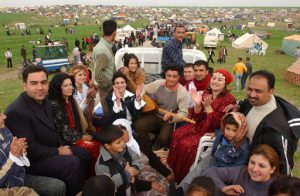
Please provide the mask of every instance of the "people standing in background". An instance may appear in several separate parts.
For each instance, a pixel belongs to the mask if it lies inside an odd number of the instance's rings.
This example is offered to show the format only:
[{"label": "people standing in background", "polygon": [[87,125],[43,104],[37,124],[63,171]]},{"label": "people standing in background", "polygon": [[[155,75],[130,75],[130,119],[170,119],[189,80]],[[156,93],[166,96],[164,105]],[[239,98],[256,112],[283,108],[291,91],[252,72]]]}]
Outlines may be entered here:
[{"label": "people standing in background", "polygon": [[227,49],[226,46],[223,46],[223,62],[226,63],[226,58],[228,55]]},{"label": "people standing in background", "polygon": [[63,43],[66,47],[67,51],[69,51],[69,46],[68,41],[65,37]]},{"label": "people standing in background", "polygon": [[73,50],[73,56],[74,62],[74,66],[78,65],[80,54],[79,47],[75,47]]},{"label": "people standing in background", "polygon": [[27,62],[27,53],[24,45],[23,44],[21,48],[21,52],[22,62],[24,66]]},{"label": "people standing in background", "polygon": [[246,66],[242,61],[242,57],[239,57],[238,60],[233,69],[234,74],[235,78],[235,90],[238,91],[240,90],[240,84],[243,73],[247,72],[247,70]]},{"label": "people standing in background", "polygon": [[213,56],[215,56],[215,54],[212,48],[209,48],[209,49],[208,53],[209,57],[207,61],[208,65],[209,64],[209,60],[210,61],[214,64]]},{"label": "people standing in background", "polygon": [[82,38],[82,50],[85,50],[86,49],[86,45],[85,40],[86,39]]},{"label": "people standing in background", "polygon": [[295,55],[296,61],[300,56],[300,49],[298,45],[297,48],[295,50]]},{"label": "people standing in background", "polygon": [[32,51],[32,62],[35,62],[37,57],[37,52],[35,48],[35,46],[33,46]]},{"label": "people standing in background", "polygon": [[12,62],[12,53],[8,47],[5,53],[5,57],[7,61],[7,68],[12,68],[13,67]]},{"label": "people standing in background", "polygon": [[218,54],[218,60],[216,60],[220,63],[222,63],[224,58],[224,51],[222,46],[220,46]]},{"label": "people standing in background", "polygon": [[250,57],[246,57],[246,61],[245,66],[246,64],[247,71],[243,73],[241,80],[241,85],[243,90],[245,87],[246,81],[249,75],[250,76],[252,73],[252,63],[250,61]]},{"label": "people standing in background", "polygon": [[75,47],[79,47],[78,48],[80,47],[80,42],[78,38],[76,38],[75,41]]}]

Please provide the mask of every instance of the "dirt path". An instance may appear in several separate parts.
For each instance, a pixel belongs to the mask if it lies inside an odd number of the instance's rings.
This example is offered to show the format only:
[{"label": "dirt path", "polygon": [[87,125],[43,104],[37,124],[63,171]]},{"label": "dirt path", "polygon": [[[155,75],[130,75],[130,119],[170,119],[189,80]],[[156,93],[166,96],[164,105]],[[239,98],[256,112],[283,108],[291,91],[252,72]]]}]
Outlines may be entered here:
[{"label": "dirt path", "polygon": [[9,80],[18,78],[19,70],[20,69],[15,69],[17,70],[14,70],[3,72],[0,73],[0,82],[5,80]]}]

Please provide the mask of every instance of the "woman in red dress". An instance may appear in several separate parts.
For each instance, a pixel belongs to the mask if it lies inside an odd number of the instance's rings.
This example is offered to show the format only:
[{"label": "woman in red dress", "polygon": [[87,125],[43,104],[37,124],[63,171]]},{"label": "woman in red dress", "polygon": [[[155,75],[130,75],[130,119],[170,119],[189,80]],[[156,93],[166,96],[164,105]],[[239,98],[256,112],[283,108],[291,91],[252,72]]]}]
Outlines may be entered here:
[{"label": "woman in red dress", "polygon": [[195,159],[198,144],[201,137],[205,134],[213,134],[216,129],[220,128],[220,123],[223,116],[225,114],[223,110],[227,105],[236,103],[234,96],[230,94],[226,87],[233,81],[232,75],[227,71],[223,69],[219,69],[214,72],[210,82],[209,88],[200,95],[195,91],[191,91],[191,96],[194,103],[194,107],[189,109],[189,118],[196,120],[196,124],[187,124],[175,130],[172,136],[172,140],[170,145],[170,149],[168,158],[168,162],[169,166],[173,169],[176,182],[179,183],[185,177],[193,163]]}]

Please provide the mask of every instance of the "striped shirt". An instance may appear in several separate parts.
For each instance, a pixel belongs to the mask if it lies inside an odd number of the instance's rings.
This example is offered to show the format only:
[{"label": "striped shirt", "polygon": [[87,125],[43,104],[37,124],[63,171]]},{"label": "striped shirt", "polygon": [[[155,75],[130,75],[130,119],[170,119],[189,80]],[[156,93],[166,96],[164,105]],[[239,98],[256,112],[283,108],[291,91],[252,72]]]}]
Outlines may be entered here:
[{"label": "striped shirt", "polygon": [[183,59],[182,44],[183,43],[176,41],[174,38],[165,44],[165,45],[162,52],[162,67],[164,68],[169,65],[173,65],[178,66],[183,70],[183,67],[185,63]]}]

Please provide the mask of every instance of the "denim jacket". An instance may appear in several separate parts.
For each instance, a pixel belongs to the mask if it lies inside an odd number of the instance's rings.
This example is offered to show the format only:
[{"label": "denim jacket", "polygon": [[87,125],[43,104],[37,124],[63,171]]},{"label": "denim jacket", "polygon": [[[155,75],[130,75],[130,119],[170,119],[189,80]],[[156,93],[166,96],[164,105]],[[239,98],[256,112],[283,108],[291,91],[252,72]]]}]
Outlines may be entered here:
[{"label": "denim jacket", "polygon": [[214,161],[210,164],[210,166],[223,167],[227,167],[238,166],[247,164],[248,160],[249,152],[249,143],[246,137],[238,150],[233,144],[229,143],[220,131],[220,132],[218,132],[212,148],[212,156],[214,157]]}]

